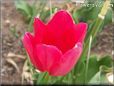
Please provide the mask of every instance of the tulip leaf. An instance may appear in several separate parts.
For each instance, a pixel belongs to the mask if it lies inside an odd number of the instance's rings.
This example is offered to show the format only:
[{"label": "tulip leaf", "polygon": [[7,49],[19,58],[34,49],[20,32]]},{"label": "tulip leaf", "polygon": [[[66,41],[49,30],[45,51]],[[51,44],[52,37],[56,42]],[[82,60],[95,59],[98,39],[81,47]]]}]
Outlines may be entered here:
[{"label": "tulip leaf", "polygon": [[108,79],[107,81],[106,73],[109,72],[110,72],[110,68],[106,66],[100,66],[100,70],[94,75],[88,83],[91,84],[109,84]]},{"label": "tulip leaf", "polygon": [[106,77],[106,74],[99,72],[97,72],[93,78],[89,81],[89,84],[108,84],[108,81]]},{"label": "tulip leaf", "polygon": [[79,83],[83,84],[84,80],[84,76],[85,72],[84,74],[85,70],[85,63],[81,61],[79,61],[76,65],[75,69],[74,70],[74,83],[81,84]]},{"label": "tulip leaf", "polygon": [[93,77],[94,76],[95,76],[98,71],[99,73],[99,69],[102,65],[103,66],[102,69],[103,70],[104,69],[108,69],[106,68],[112,67],[112,58],[109,56],[99,57],[95,55],[96,56],[91,56],[89,59],[88,66],[87,77],[85,81],[85,73],[86,67],[85,69],[86,65],[85,67],[86,63],[84,60],[82,63],[81,59],[77,64],[75,68],[75,75],[76,79],[75,77],[75,83],[79,84],[83,84],[89,82]]},{"label": "tulip leaf", "polygon": [[97,72],[99,71],[99,66],[96,56],[94,56],[90,58],[89,61],[88,66],[87,79],[86,81],[88,82],[90,78],[91,79],[96,73]]},{"label": "tulip leaf", "polygon": [[79,62],[78,66],[77,64],[75,75],[76,73],[76,83],[80,84],[84,84],[85,82],[85,81],[89,82],[89,78],[90,80],[96,73],[97,72],[99,71],[99,66],[96,56],[91,56],[93,57],[90,57],[88,65],[87,78],[86,77],[87,80],[84,79],[86,78],[85,77],[86,66],[86,62]]},{"label": "tulip leaf", "polygon": [[73,76],[72,77],[72,72],[70,72],[67,76],[67,84],[72,84],[72,80]]},{"label": "tulip leaf", "polygon": [[87,80],[88,81],[98,72],[100,67],[103,66],[112,67],[112,58],[109,56],[100,57],[102,59],[98,59],[99,57],[93,56],[95,57],[91,57],[89,61],[89,62],[88,66],[89,64],[88,68],[88,72],[87,77],[88,75]]}]

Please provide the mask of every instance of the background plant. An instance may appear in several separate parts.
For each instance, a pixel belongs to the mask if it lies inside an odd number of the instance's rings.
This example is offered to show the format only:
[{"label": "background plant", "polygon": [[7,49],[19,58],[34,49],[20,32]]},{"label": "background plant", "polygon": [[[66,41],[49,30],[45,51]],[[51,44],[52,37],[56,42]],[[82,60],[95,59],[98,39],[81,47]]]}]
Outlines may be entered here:
[{"label": "background plant", "polygon": [[[107,11],[105,15],[102,15],[106,18],[102,19],[98,16],[102,11],[104,3],[104,1],[100,0],[102,5],[100,6],[102,7],[83,7],[77,8],[76,6],[72,5],[71,8],[73,9],[69,9],[68,5],[65,6],[68,7],[64,9],[70,11],[75,22],[75,23],[82,22],[86,22],[90,25],[89,26],[87,34],[84,45],[84,50],[82,54],[81,58],[73,70],[65,76],[61,77],[54,77],[50,76],[46,73],[41,73],[36,70],[31,64],[29,60],[27,60],[27,64],[24,65],[29,67],[28,71],[32,74],[32,79],[34,82],[34,84],[62,84],[60,83],[66,84],[70,84],[74,83],[79,84],[92,84],[96,83],[100,84],[109,83],[106,76],[107,73],[112,72],[113,66],[113,61],[111,57],[106,55],[102,57],[100,57],[96,55],[89,55],[90,50],[91,52],[91,47],[94,46],[95,41],[97,41],[96,38],[97,34],[102,31],[103,27],[108,24],[112,23],[113,8],[105,9]],[[61,8],[52,6],[51,8],[47,7],[47,0],[35,0],[33,4],[31,5],[29,5],[26,1],[22,0],[19,0],[15,2],[15,5],[17,9],[18,10],[24,15],[25,19],[28,24],[29,27],[28,28],[29,31],[32,31],[32,25],[34,17],[34,16],[38,16],[40,17],[42,21],[46,22],[49,17],[50,19],[50,10],[53,14],[56,10],[57,9],[62,9],[65,7]],[[97,1],[91,1],[89,0],[85,3],[90,4],[100,3]],[[72,1],[70,1],[66,3],[70,3]],[[87,75],[85,75],[85,72],[87,72]],[[90,41],[90,37],[92,38]],[[111,2],[112,4],[114,3],[112,2]]]}]

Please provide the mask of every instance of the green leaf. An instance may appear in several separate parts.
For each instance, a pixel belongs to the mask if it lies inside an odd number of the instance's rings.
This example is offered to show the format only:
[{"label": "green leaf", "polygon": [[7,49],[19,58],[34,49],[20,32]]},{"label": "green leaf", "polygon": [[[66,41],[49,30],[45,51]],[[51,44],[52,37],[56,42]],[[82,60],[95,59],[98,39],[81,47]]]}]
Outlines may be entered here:
[{"label": "green leaf", "polygon": [[31,6],[24,1],[26,0],[16,0],[15,3],[16,9],[20,11],[27,19],[28,20],[30,20],[33,14],[33,10],[32,6]]},{"label": "green leaf", "polygon": [[108,84],[108,81],[106,77],[106,74],[103,73],[99,71],[100,72],[97,72],[93,78],[89,81],[89,84]]},{"label": "green leaf", "polygon": [[109,9],[105,17],[104,24],[104,26],[108,24],[112,23],[112,9]]},{"label": "green leaf", "polygon": [[96,56],[92,56],[89,60],[88,67],[87,80],[86,79],[87,83],[99,70],[99,65],[97,59],[97,57]]},{"label": "green leaf", "polygon": [[98,72],[98,74],[97,72],[89,82],[89,84],[99,84],[100,82],[100,72]]},{"label": "green leaf", "polygon": [[111,67],[113,62],[112,57],[108,55],[105,56],[100,58],[99,61],[99,65],[104,65],[108,67]]},{"label": "green leaf", "polygon": [[[112,67],[112,58],[109,56],[99,57],[95,55],[93,57],[92,55],[89,59],[88,66],[87,76],[86,81],[88,82],[94,77],[92,76],[96,76],[96,73],[99,72],[99,68],[101,67],[102,71],[106,70],[104,71],[110,71],[110,67]],[[74,83],[81,84],[87,84],[85,81],[85,67],[86,63],[83,59],[83,61],[80,60],[77,64],[74,70],[75,80],[74,78]]]},{"label": "green leaf", "polygon": [[[99,71],[99,69],[101,66],[104,66],[102,68],[104,68],[104,69],[109,69],[107,67],[112,67],[112,58],[110,56],[98,57],[97,56],[93,56],[89,59],[89,66],[88,66],[88,78],[87,79],[88,82]],[[102,58],[98,60],[98,58]],[[105,67],[106,66],[106,67]],[[103,71],[103,70],[102,71]]]},{"label": "green leaf", "polygon": [[74,70],[74,74],[73,79],[74,77],[74,83],[81,84],[79,83],[83,84],[84,80],[84,76],[85,72],[84,74],[85,70],[85,63],[81,61],[77,61],[79,62],[77,63],[75,69]]},{"label": "green leaf", "polygon": [[[75,83],[82,84],[86,83],[85,82],[85,69],[86,71],[85,67],[86,63],[85,61],[81,61],[77,63],[79,64],[76,65],[75,74],[76,80],[75,78]],[[97,60],[97,56],[94,56],[90,57],[88,65],[87,79],[86,81],[88,82],[99,70],[99,65]]]},{"label": "green leaf", "polygon": [[91,84],[109,84],[108,80],[107,79],[106,74],[107,72],[106,71],[111,69],[105,66],[100,66],[100,71],[96,73],[93,77],[88,83]]},{"label": "green leaf", "polygon": [[102,72],[106,73],[114,71],[113,70],[113,68],[111,67],[109,67],[105,65],[101,65],[100,68],[101,71],[102,69]]}]

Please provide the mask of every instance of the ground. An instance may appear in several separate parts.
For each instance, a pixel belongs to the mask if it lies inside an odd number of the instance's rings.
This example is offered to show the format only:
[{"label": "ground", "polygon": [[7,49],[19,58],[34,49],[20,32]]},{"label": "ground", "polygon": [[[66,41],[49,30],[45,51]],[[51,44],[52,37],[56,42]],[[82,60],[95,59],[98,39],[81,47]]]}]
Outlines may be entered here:
[{"label": "ground", "polygon": [[[2,54],[1,62],[0,64],[3,66],[0,68],[1,72],[2,79],[2,83],[9,84],[17,84],[21,83],[21,76],[23,67],[25,60],[26,54],[21,41],[23,35],[25,31],[27,31],[28,26],[27,25],[24,19],[24,18],[16,9],[13,2],[9,0],[10,1],[2,3],[1,9],[2,15],[1,20],[2,29],[1,27],[2,37]],[[97,42],[92,49],[92,54],[104,55],[105,54],[112,55],[112,49],[113,43],[112,45],[113,33],[114,25],[110,24],[106,26],[105,26],[103,30],[97,37]],[[10,31],[14,30],[13,31],[15,30],[17,34],[14,34]],[[11,55],[14,54],[14,56]],[[17,67],[15,65],[16,63]]]}]

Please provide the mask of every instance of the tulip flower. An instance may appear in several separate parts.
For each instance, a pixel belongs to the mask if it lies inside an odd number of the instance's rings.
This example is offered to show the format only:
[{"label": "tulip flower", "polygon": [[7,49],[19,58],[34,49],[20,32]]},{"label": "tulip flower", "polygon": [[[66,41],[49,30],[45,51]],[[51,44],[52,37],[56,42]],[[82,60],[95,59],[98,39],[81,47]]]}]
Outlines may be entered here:
[{"label": "tulip flower", "polygon": [[34,20],[34,35],[33,35],[28,32],[26,32],[24,36],[22,41],[23,41],[24,46],[29,56],[32,63],[36,68],[42,72],[48,72],[50,75],[55,76],[61,76],[65,75],[72,70],[72,69],[75,65],[79,59],[83,49],[83,42],[86,34],[87,28],[87,24],[82,22],[78,24],[76,24],[74,23],[72,18],[70,14],[67,12],[63,10],[61,10],[54,14],[54,15],[50,21],[46,24],[43,23],[40,19],[36,17]]}]

